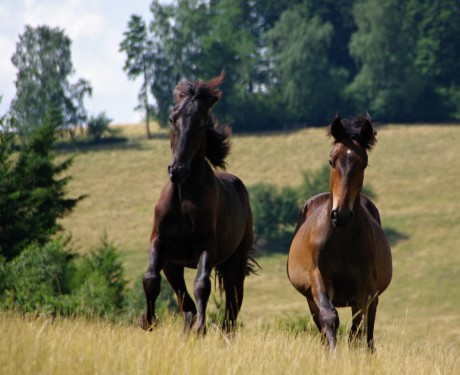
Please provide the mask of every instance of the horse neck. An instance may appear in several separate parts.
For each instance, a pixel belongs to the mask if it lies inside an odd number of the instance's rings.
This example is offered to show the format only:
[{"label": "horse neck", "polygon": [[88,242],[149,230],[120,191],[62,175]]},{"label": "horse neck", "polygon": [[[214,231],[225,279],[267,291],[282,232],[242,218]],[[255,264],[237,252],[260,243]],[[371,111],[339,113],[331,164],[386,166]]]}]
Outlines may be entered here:
[{"label": "horse neck", "polygon": [[186,189],[187,187],[200,186],[211,168],[205,158],[205,152],[206,146],[205,148],[205,144],[201,149],[196,152],[191,162],[189,175],[182,185],[182,187]]}]

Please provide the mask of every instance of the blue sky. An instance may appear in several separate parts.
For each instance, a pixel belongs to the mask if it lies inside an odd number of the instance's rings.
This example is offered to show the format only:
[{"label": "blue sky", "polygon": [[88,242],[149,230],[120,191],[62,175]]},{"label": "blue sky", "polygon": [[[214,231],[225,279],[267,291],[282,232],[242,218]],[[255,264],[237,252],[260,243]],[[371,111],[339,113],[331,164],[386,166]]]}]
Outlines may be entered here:
[{"label": "blue sky", "polygon": [[137,93],[141,82],[129,81],[122,69],[125,59],[124,54],[117,52],[131,14],[139,14],[148,22],[152,17],[149,11],[150,0],[129,0],[125,1],[103,0],[0,0],[0,94],[3,98],[0,104],[0,116],[8,110],[15,93],[16,68],[11,64],[11,56],[14,54],[19,37],[24,31],[26,25],[36,26],[45,25],[52,27],[60,27],[72,41],[72,60],[75,73],[69,80],[74,83],[79,77],[91,81],[94,96],[85,100],[86,109],[92,114],[97,114],[105,110],[108,117],[113,119],[114,124],[136,122],[141,119],[141,115],[133,109],[137,104]]}]

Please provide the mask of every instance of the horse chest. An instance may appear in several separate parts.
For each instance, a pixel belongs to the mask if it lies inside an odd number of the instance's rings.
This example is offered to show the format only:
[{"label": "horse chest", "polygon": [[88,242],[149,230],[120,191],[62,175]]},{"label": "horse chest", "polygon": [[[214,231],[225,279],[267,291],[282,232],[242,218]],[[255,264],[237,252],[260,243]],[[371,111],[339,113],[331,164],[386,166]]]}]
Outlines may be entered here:
[{"label": "horse chest", "polygon": [[323,278],[331,290],[330,292],[334,297],[334,304],[338,306],[348,305],[354,301],[359,291],[369,278],[367,266],[359,251],[348,249],[349,251],[338,252],[332,251],[324,251],[319,254],[318,259],[318,267]]}]

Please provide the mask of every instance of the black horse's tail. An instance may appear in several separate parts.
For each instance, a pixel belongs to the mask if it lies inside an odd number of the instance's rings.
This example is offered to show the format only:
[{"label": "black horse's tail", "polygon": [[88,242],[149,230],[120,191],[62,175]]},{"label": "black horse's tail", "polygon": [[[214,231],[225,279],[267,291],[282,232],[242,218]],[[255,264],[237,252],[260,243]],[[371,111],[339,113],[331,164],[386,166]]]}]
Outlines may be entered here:
[{"label": "black horse's tail", "polygon": [[246,275],[254,274],[257,275],[259,270],[261,270],[261,266],[259,264],[255,259],[255,258],[258,254],[258,250],[253,247],[251,247],[248,254],[248,259],[246,267]]},{"label": "black horse's tail", "polygon": [[[259,254],[257,250],[253,247],[251,247],[248,253],[248,257],[246,265],[246,276],[253,274],[258,275],[258,271],[262,269],[262,268],[259,264],[254,258]],[[222,295],[224,291],[224,280],[223,275],[219,267],[215,267],[214,282],[216,287]]]}]

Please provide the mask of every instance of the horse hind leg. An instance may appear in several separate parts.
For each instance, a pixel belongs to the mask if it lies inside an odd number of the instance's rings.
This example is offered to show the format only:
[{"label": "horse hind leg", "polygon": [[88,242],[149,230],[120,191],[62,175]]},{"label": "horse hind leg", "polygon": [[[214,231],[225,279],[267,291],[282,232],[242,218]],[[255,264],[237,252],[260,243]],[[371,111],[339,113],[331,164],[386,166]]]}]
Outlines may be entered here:
[{"label": "horse hind leg", "polygon": [[349,339],[350,343],[356,343],[366,332],[366,337],[367,345],[368,349],[372,352],[374,351],[374,340],[373,336],[376,313],[377,306],[378,302],[378,296],[371,298],[369,295],[369,301],[363,302],[363,307],[353,306],[352,311],[353,316]]},{"label": "horse hind leg", "polygon": [[367,320],[367,344],[368,348],[371,352],[375,352],[374,345],[374,327],[378,302],[378,296],[374,296],[369,303],[368,309]]},{"label": "horse hind leg", "polygon": [[223,331],[228,333],[233,332],[236,328],[236,321],[243,302],[244,290],[244,281],[246,276],[247,256],[245,252],[237,250],[230,258],[219,267],[219,271],[222,277],[225,294],[225,299],[226,303],[225,308],[225,315],[222,324]]},{"label": "horse hind leg", "polygon": [[171,263],[166,263],[163,269],[165,276],[175,293],[178,303],[179,311],[182,315],[184,320],[184,333],[189,333],[194,322],[196,317],[197,311],[195,304],[192,299],[187,290],[184,278],[184,267],[178,266]]},{"label": "horse hind leg", "polygon": [[362,337],[365,330],[365,321],[364,316],[365,318],[364,312],[362,308],[357,306],[352,306],[352,324],[349,335],[349,342],[353,344],[358,342],[358,340]]}]

